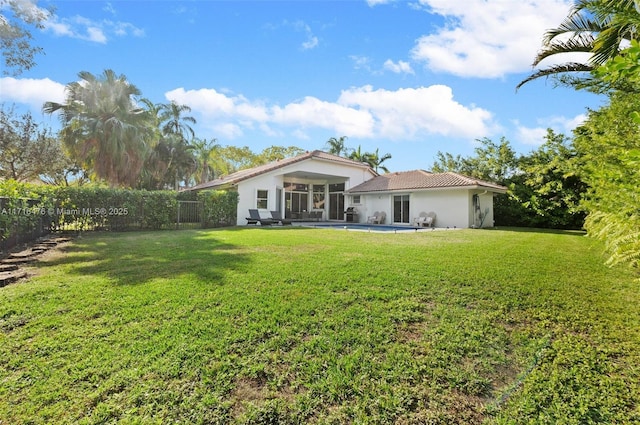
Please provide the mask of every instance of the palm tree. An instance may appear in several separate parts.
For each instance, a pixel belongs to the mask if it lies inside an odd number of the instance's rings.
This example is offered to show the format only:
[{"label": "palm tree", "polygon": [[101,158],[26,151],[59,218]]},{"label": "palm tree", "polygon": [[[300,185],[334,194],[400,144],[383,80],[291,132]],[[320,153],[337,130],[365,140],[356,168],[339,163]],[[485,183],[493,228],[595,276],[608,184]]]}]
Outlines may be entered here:
[{"label": "palm tree", "polygon": [[349,159],[371,165],[370,158],[370,154],[365,152],[362,152],[361,147],[361,145],[358,145],[357,149],[352,149],[351,153],[348,156]]},{"label": "palm tree", "polygon": [[157,142],[145,165],[142,187],[153,189],[165,189],[170,187],[179,188],[179,182],[189,180],[196,167],[197,160],[194,155],[194,146],[187,141],[193,139],[195,132],[189,124],[195,124],[196,120],[189,116],[182,116],[183,112],[188,112],[192,109],[185,105],[179,105],[174,102],[167,104],[155,104],[146,98],[140,101],[145,104],[153,129],[154,137]]},{"label": "palm tree", "polygon": [[100,179],[106,180],[111,186],[132,186],[136,183],[146,159],[153,145],[148,113],[137,105],[136,97],[140,95],[138,88],[127,81],[124,75],[116,75],[114,71],[107,69],[99,77],[85,71],[78,73],[80,80],[67,85],[65,103],[46,102],[43,107],[43,112],[50,114],[59,112],[63,127],[61,135],[71,157]]},{"label": "palm tree", "polygon": [[[635,0],[577,0],[570,10],[569,14],[559,26],[546,32],[543,38],[543,47],[534,60],[533,67],[539,65],[544,59],[563,53],[592,53],[588,63],[570,62],[541,69],[526,78],[517,85],[517,89],[521,87],[528,82],[544,76],[561,76],[572,75],[577,72],[589,72],[601,65],[618,54],[621,49],[621,43],[638,37],[638,31],[640,27],[640,12]],[[591,80],[587,78],[560,77],[560,81],[580,87],[589,87]]]},{"label": "palm tree", "polygon": [[328,140],[326,145],[328,148],[328,152],[335,155],[340,156],[346,155],[347,151],[345,144],[346,136],[342,136],[338,138],[332,137]]},{"label": "palm tree", "polygon": [[198,184],[206,182],[214,178],[214,170],[211,164],[213,152],[221,146],[216,143],[217,139],[212,139],[211,141],[196,139],[192,142],[193,147],[193,151],[196,161],[196,166],[194,175],[195,183]]},{"label": "palm tree", "polygon": [[392,158],[391,154],[388,153],[381,156],[379,156],[379,148],[376,148],[376,152],[368,154],[369,162],[372,167],[377,173],[380,169],[386,173],[389,173],[389,169],[381,164],[385,161]]},{"label": "palm tree", "polygon": [[186,105],[180,105],[173,101],[171,103],[160,105],[160,113],[161,129],[164,134],[181,134],[185,140],[193,139],[195,135],[193,128],[187,123],[196,124],[195,118],[188,116],[183,116],[183,112],[191,112],[191,108]]},{"label": "palm tree", "polygon": [[190,144],[186,142],[182,136],[177,134],[171,134],[162,138],[166,148],[167,158],[167,182],[169,177],[173,183],[174,190],[179,190],[181,181],[188,183],[197,166],[197,161],[193,152],[194,147]]},{"label": "palm tree", "polygon": [[382,163],[387,160],[392,158],[391,154],[385,154],[380,156],[379,152],[379,148],[376,148],[376,151],[372,153],[370,152],[362,152],[360,144],[357,149],[353,149],[348,158],[356,161],[364,163],[368,165],[377,172],[380,168],[386,173],[390,172]]}]

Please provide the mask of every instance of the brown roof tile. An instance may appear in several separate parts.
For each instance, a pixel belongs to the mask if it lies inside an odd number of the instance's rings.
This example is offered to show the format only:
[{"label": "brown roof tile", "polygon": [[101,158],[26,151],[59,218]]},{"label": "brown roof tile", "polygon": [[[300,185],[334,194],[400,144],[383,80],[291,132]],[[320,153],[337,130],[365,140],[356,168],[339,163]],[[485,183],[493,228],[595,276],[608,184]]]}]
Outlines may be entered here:
[{"label": "brown roof tile", "polygon": [[492,189],[499,192],[506,191],[507,188],[490,182],[472,178],[459,174],[451,172],[439,173],[432,173],[422,170],[415,170],[411,171],[390,173],[378,176],[348,190],[348,193],[382,192],[387,191],[413,190],[426,189],[468,187],[473,187],[475,186],[486,189]]},{"label": "brown roof tile", "polygon": [[197,185],[185,190],[198,190],[218,188],[238,183],[242,181],[301,161],[313,158],[347,164],[354,166],[369,168],[369,166],[363,163],[317,150],[313,151],[307,152],[297,156],[283,159],[248,169],[242,170],[214,180]]}]

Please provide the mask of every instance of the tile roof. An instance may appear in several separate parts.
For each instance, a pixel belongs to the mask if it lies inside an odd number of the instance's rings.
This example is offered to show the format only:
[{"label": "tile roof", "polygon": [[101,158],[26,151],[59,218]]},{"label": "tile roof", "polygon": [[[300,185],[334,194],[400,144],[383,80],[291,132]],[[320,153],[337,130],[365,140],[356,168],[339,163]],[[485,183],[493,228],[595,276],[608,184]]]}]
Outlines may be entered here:
[{"label": "tile roof", "polygon": [[353,166],[369,168],[367,164],[338,156],[317,150],[309,152],[307,152],[297,156],[283,159],[252,168],[239,171],[217,179],[194,186],[184,190],[199,190],[217,188],[235,184],[247,179],[299,162],[310,159],[318,159],[347,164]]},{"label": "tile roof", "polygon": [[422,170],[414,170],[405,172],[396,172],[380,175],[374,178],[352,188],[346,192],[351,193],[379,192],[409,190],[432,189],[467,187],[476,187],[503,193],[508,188],[493,183],[469,177],[452,172],[434,173]]}]

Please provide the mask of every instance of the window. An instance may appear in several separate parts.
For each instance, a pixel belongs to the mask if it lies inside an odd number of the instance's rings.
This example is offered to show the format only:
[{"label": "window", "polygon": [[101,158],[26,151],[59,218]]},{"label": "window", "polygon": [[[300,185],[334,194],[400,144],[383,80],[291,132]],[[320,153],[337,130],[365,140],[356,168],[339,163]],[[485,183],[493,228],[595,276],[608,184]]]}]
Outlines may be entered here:
[{"label": "window", "polygon": [[329,192],[343,192],[345,189],[345,183],[339,183],[335,184],[329,184]]},{"label": "window", "polygon": [[290,192],[308,192],[308,185],[306,184],[294,183],[288,182],[284,182],[284,187],[285,191]]},{"label": "window", "polygon": [[284,182],[285,198],[285,217],[288,218],[298,219],[303,217],[303,213],[307,213],[309,207],[308,203],[309,195],[309,185],[305,184],[288,182]]},{"label": "window", "polygon": [[267,209],[268,207],[268,191],[266,190],[257,190],[257,201],[256,205],[258,209]]},{"label": "window", "polygon": [[360,204],[361,202],[361,200],[360,195],[352,195],[352,203],[355,204]]}]

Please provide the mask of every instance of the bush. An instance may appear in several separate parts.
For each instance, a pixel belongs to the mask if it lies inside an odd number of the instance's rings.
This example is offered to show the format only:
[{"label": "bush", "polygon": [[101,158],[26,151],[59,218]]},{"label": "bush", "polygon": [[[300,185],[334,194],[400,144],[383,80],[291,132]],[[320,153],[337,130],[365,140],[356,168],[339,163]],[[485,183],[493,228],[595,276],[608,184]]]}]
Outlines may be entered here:
[{"label": "bush", "polygon": [[197,214],[191,219],[202,223],[204,227],[221,227],[235,224],[238,194],[236,192],[214,191],[176,193],[171,191],[154,191],[113,189],[97,186],[70,187],[41,186],[3,180],[0,184],[0,241],[17,232],[21,234],[30,232],[34,229],[52,228],[77,231],[96,230],[102,229],[118,231],[144,229],[156,230],[174,228],[177,222],[179,201],[200,201],[203,206],[202,220]]},{"label": "bush", "polygon": [[198,193],[198,200],[203,203],[203,227],[221,227],[235,224],[237,212],[238,193],[234,191],[203,191]]}]

